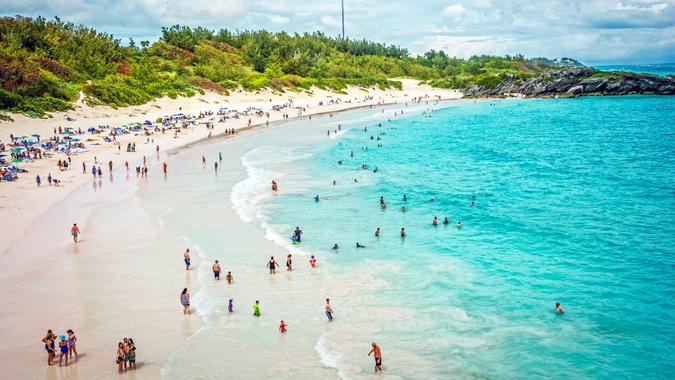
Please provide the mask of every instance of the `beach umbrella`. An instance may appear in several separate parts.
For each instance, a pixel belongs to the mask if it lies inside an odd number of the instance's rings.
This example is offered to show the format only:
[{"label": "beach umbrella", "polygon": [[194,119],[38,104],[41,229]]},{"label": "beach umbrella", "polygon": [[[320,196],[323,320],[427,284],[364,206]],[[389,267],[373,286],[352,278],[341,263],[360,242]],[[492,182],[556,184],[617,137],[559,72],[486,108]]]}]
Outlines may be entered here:
[{"label": "beach umbrella", "polygon": [[22,148],[13,148],[9,150],[11,151],[9,152],[16,153],[17,153],[21,151],[22,150],[24,149]]},{"label": "beach umbrella", "polygon": [[10,161],[13,163],[19,163],[23,161],[20,159],[15,159]]}]

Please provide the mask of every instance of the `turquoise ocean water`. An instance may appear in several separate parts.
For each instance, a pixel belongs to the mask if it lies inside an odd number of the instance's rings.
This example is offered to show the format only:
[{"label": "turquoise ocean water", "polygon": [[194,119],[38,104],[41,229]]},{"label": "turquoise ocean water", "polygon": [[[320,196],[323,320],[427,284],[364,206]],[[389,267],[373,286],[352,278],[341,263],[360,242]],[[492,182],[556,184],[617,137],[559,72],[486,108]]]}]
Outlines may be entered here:
[{"label": "turquoise ocean water", "polygon": [[[299,225],[304,232],[301,251],[319,256],[327,283],[334,284],[336,320],[315,345],[323,364],[337,368],[343,377],[352,378],[355,354],[351,341],[375,339],[382,347],[388,374],[408,378],[672,378],[675,343],[675,103],[674,97],[628,96],[522,100],[462,101],[440,104],[432,111],[399,113],[404,104],[381,115],[377,111],[352,121],[340,120],[341,130],[329,139],[325,131],[338,129],[337,122],[314,121],[315,125],[290,131],[298,136],[314,135],[310,144],[276,142],[253,149],[242,159],[252,179],[257,176],[265,190],[247,203],[233,194],[232,200],[240,211],[258,219],[267,230],[267,237],[289,247],[292,228]],[[265,197],[270,178],[276,178],[283,192],[277,197]],[[554,313],[554,302],[560,301],[567,314],[559,316]],[[402,226],[408,231],[405,240],[398,236]],[[388,208],[380,209],[379,198],[383,196]],[[373,234],[378,226],[382,232],[378,239]],[[367,248],[354,248],[357,241]],[[435,215],[440,225],[431,225]]]},{"label": "turquoise ocean water", "polygon": [[623,71],[644,73],[656,75],[675,75],[675,63],[666,63],[662,64],[654,64],[632,65],[616,65],[594,66],[595,69],[606,71],[618,71],[623,72]]}]

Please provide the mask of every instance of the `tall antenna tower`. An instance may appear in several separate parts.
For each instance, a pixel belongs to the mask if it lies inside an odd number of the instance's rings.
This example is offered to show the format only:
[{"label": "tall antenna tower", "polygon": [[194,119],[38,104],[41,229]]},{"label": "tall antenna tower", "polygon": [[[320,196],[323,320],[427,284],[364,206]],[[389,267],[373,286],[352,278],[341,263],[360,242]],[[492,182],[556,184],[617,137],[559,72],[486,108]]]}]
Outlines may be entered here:
[{"label": "tall antenna tower", "polygon": [[342,28],[342,37],[344,40],[345,36],[344,17],[344,0],[341,0],[341,10]]}]

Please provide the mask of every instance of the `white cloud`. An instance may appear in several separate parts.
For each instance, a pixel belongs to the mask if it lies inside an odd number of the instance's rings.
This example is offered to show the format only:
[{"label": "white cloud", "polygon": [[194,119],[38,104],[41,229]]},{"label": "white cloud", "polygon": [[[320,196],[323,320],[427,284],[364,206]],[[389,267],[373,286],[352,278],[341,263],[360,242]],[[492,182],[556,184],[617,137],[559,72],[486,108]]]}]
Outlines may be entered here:
[{"label": "white cloud", "polygon": [[445,7],[441,12],[442,15],[447,17],[456,18],[457,18],[464,14],[466,10],[463,5],[459,4],[453,4]]},{"label": "white cloud", "polygon": [[280,25],[287,24],[290,20],[290,18],[288,17],[283,16],[274,14],[275,15],[268,15],[268,20],[274,24]]}]

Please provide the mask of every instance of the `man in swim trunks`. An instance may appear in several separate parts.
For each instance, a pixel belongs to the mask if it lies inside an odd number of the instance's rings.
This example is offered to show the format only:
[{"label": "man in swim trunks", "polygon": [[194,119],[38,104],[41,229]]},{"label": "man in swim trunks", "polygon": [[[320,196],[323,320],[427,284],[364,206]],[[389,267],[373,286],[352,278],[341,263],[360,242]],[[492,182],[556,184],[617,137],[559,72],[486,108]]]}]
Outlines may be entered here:
[{"label": "man in swim trunks", "polygon": [[212,267],[213,273],[214,273],[214,277],[216,280],[220,280],[220,277],[221,267],[218,260],[215,260],[215,262]]},{"label": "man in swim trunks", "polygon": [[375,364],[374,368],[374,372],[377,373],[378,371],[382,371],[381,364],[382,366],[382,359],[380,347],[374,342],[373,341],[371,345],[372,347],[371,351],[367,354],[370,356],[370,354],[374,354]]},{"label": "man in swim trunks", "polygon": [[71,234],[73,237],[74,242],[77,243],[78,241],[78,237],[80,233],[80,231],[76,224],[72,224],[74,225],[71,228]]},{"label": "man in swim trunks", "polygon": [[184,260],[186,268],[186,271],[189,270],[190,264],[190,258],[191,260],[189,253],[190,252],[189,248],[187,248],[184,254]]},{"label": "man in swim trunks", "polygon": [[333,320],[333,316],[332,315],[333,311],[331,305],[330,306],[330,301],[327,297],[326,302],[325,309],[325,313],[329,321],[331,321]]}]

